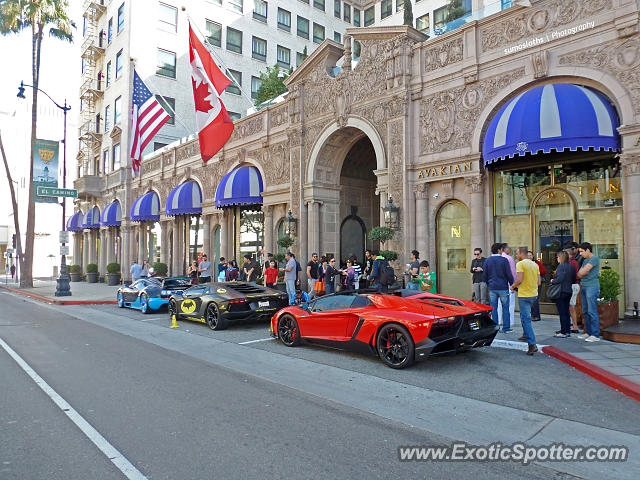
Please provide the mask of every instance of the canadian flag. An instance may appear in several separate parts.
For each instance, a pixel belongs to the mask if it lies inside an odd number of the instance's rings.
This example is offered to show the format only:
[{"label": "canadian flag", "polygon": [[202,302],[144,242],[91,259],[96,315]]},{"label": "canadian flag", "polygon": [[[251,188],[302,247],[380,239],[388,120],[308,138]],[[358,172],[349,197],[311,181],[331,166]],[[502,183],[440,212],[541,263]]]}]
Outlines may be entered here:
[{"label": "canadian flag", "polygon": [[192,68],[192,85],[194,97],[196,120],[202,159],[205,163],[210,159],[221,149],[231,136],[234,128],[233,123],[220,97],[221,93],[232,83],[220,70],[209,53],[197,37],[189,24],[190,61]]}]

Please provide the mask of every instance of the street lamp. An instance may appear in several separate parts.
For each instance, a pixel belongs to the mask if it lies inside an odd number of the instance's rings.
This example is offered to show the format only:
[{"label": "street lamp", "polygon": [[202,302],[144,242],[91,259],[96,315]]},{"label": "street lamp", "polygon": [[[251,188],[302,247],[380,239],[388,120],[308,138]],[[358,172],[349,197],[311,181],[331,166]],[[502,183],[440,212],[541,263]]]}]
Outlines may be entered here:
[{"label": "street lamp", "polygon": [[[62,180],[63,184],[62,188],[66,189],[66,142],[67,120],[67,112],[72,109],[67,103],[66,98],[63,105],[58,104],[51,96],[41,89],[27,84],[21,81],[17,97],[22,99],[26,98],[24,94],[25,88],[27,87],[36,89],[50,99],[57,107],[63,111],[64,124],[63,141],[63,175]],[[61,254],[61,265],[59,278],[57,280],[55,296],[71,296],[70,285],[70,278],[68,274],[66,262],[66,255]],[[62,231],[66,232],[65,216],[66,218],[66,199],[64,196],[61,203],[62,207]],[[62,247],[66,247],[66,242],[62,242]]]},{"label": "street lamp", "polygon": [[295,237],[297,233],[297,219],[292,215],[292,211],[290,210],[289,210],[287,218],[288,233],[290,237]]},{"label": "street lamp", "polygon": [[393,204],[393,200],[391,196],[389,196],[387,205],[384,207],[382,209],[384,217],[385,225],[390,228],[397,229],[399,228],[399,210],[401,209]]}]

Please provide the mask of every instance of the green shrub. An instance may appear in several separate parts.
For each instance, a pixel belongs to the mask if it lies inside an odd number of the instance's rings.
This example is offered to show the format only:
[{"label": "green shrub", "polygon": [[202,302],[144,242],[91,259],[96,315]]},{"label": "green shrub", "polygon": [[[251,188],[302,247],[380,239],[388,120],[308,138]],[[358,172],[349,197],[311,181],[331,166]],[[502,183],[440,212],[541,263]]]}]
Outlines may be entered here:
[{"label": "green shrub", "polygon": [[382,245],[389,240],[393,240],[395,233],[395,229],[388,227],[379,226],[371,229],[368,234],[368,239],[374,241],[379,241]]},{"label": "green shrub", "polygon": [[285,259],[285,254],[283,253],[277,253],[273,255],[274,260],[279,264],[283,263]]},{"label": "green shrub", "polygon": [[121,267],[119,263],[113,262],[107,265],[106,270],[107,268],[107,273],[112,274],[119,274],[121,270]]},{"label": "green shrub", "polygon": [[80,265],[76,264],[73,264],[68,267],[69,274],[70,273],[82,273],[82,269]]},{"label": "green shrub", "polygon": [[385,259],[391,262],[397,260],[398,256],[398,253],[394,251],[388,250],[381,250],[380,253]]},{"label": "green shrub", "polygon": [[153,264],[154,271],[158,274],[156,275],[163,275],[161,276],[167,275],[168,270],[167,263],[157,262]]},{"label": "green shrub", "polygon": [[287,236],[282,236],[277,240],[277,244],[282,248],[286,250],[290,248],[294,243],[294,241],[291,237]]},{"label": "green shrub", "polygon": [[98,271],[98,265],[96,264],[91,263],[87,265],[86,270],[87,273],[97,273]]},{"label": "green shrub", "polygon": [[619,273],[610,268],[601,270],[599,275],[600,291],[600,297],[606,302],[612,302],[617,300],[621,292],[620,276]]}]

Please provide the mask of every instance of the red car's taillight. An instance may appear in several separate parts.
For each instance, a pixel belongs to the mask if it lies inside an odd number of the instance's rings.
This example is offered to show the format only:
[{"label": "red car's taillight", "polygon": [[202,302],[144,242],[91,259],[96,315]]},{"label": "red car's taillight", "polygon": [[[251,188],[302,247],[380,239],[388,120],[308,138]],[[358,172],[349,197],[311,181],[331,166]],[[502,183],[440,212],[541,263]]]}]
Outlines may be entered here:
[{"label": "red car's taillight", "polygon": [[433,324],[448,324],[455,323],[456,319],[456,317],[444,317],[446,318],[441,318],[433,320]]},{"label": "red car's taillight", "polygon": [[246,299],[232,299],[234,300],[229,300],[228,304],[233,304],[246,303]]}]

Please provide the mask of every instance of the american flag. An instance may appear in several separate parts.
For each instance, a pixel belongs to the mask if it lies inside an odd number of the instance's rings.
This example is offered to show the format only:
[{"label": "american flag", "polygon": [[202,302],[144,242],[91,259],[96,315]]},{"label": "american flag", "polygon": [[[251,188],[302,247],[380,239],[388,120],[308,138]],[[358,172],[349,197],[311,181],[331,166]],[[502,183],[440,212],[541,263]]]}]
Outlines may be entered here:
[{"label": "american flag", "polygon": [[134,176],[139,169],[142,151],[158,131],[171,117],[171,116],[162,106],[134,70],[133,92],[132,99],[132,130],[131,155],[133,171]]}]

